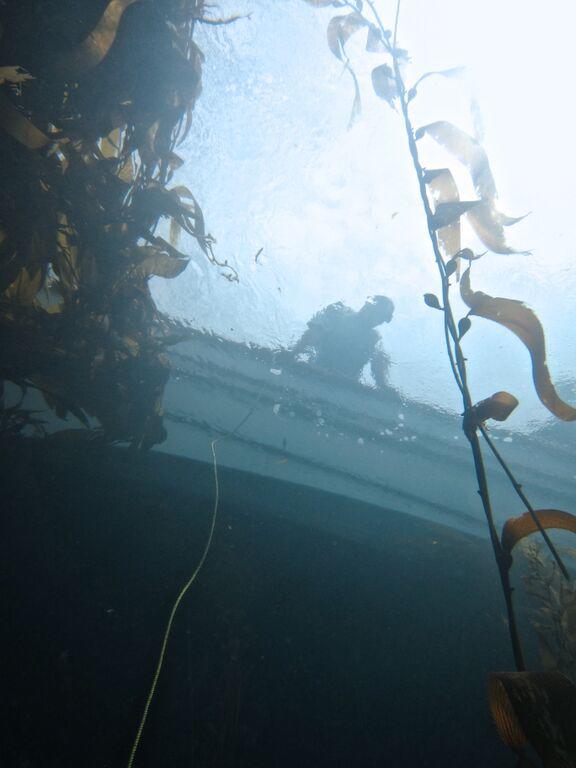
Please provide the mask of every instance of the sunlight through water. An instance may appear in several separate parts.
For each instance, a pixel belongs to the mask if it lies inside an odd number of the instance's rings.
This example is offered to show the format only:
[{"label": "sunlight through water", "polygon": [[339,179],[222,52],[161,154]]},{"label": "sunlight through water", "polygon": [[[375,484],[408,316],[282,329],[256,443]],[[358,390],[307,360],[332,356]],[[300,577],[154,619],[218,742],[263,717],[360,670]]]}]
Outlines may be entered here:
[{"label": "sunlight through water", "polygon": [[[347,128],[353,97],[352,80],[326,46],[326,24],[339,9],[315,9],[301,0],[278,3],[227,0],[220,5],[220,13],[251,12],[251,18],[225,27],[202,27],[197,39],[205,53],[204,92],[197,105],[192,132],[181,152],[187,161],[177,180],[193,189],[202,206],[210,232],[216,237],[218,257],[227,258],[239,270],[240,284],[231,284],[205,263],[190,239],[181,248],[194,255],[194,264],[176,281],[156,281],[155,294],[161,308],[180,318],[234,340],[284,348],[296,342],[312,314],[338,300],[357,310],[371,294],[386,294],[396,302],[394,322],[382,328],[383,345],[392,359],[391,383],[406,395],[452,411],[462,409],[445,355],[441,315],[423,304],[422,293],[441,292],[400,116],[371,92],[370,71],[385,58],[364,52],[364,38],[359,34],[348,43],[349,55],[359,79],[363,109],[352,129]],[[474,289],[527,302],[542,320],[547,336],[550,370],[562,396],[576,403],[572,310],[576,289],[570,131],[572,120],[568,58],[575,13],[568,3],[550,2],[544,17],[541,5],[490,0],[480,6],[449,0],[427,3],[405,0],[400,18],[399,43],[412,56],[404,74],[408,85],[426,71],[462,66],[466,71],[460,79],[428,78],[411,105],[414,127],[442,119],[482,136],[499,192],[499,208],[509,215],[531,215],[507,231],[508,243],[532,255],[487,255],[473,266],[472,280]],[[528,352],[508,331],[476,317],[465,342],[474,396],[478,400],[501,388],[515,393],[522,403],[506,426],[521,429],[536,428],[550,419],[533,392]],[[474,199],[474,191],[463,167],[427,138],[418,143],[425,167],[451,167],[465,199]],[[377,3],[386,24],[392,25],[395,3]],[[462,245],[484,250],[465,225]],[[467,312],[453,287],[457,318]]]}]

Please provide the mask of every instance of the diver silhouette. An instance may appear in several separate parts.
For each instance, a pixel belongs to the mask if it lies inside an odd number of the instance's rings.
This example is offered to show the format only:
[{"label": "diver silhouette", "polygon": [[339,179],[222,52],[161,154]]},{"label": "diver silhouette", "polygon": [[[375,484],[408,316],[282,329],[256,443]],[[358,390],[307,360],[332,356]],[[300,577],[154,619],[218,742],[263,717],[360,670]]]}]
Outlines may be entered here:
[{"label": "diver silhouette", "polygon": [[390,362],[388,356],[380,346],[380,335],[375,329],[379,324],[391,322],[394,309],[394,303],[386,296],[372,296],[357,313],[339,301],[329,305],[315,315],[307,324],[307,328],[292,350],[295,355],[307,355],[310,363],[322,369],[336,372],[358,381],[365,365],[370,362],[370,369],[377,387],[386,387]]}]

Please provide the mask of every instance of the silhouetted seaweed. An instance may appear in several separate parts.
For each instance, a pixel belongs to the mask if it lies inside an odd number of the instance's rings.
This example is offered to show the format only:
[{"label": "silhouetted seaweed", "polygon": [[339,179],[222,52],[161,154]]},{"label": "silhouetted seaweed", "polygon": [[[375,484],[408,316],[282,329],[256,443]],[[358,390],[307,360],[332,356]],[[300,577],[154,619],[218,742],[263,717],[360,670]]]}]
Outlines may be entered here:
[{"label": "silhouetted seaweed", "polygon": [[[0,4],[0,163],[4,172],[0,194],[0,380],[39,390],[48,405],[60,419],[72,413],[83,426],[99,425],[109,440],[130,441],[135,447],[148,447],[163,440],[162,397],[170,370],[164,350],[174,340],[173,327],[158,312],[147,285],[151,276],[174,278],[186,268],[189,258],[178,250],[175,229],[182,228],[194,238],[210,262],[220,267],[227,279],[238,279],[234,269],[217,259],[199,204],[187,187],[169,187],[174,171],[183,164],[175,148],[188,134],[195,102],[200,94],[203,56],[193,38],[196,23],[225,23],[229,20],[208,17],[203,0],[88,0],[80,9],[74,4],[33,0],[29,3],[9,2]],[[155,233],[161,218],[172,220],[173,242],[169,242]]]}]

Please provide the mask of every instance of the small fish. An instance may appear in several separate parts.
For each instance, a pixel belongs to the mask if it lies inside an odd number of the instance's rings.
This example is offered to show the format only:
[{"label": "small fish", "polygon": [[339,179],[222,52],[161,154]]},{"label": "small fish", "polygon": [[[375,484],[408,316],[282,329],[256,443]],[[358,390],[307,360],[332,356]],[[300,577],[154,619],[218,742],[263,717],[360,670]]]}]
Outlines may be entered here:
[{"label": "small fish", "polygon": [[263,247],[261,247],[255,255],[254,260],[256,264],[258,261],[259,256],[261,255],[263,251]]}]

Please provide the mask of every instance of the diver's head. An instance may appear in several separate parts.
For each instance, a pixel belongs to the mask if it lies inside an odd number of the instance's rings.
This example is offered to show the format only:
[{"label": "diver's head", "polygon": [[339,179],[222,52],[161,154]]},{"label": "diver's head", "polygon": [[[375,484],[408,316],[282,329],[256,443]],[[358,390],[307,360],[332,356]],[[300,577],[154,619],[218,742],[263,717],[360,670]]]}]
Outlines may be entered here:
[{"label": "diver's head", "polygon": [[387,296],[380,295],[370,297],[359,311],[358,315],[362,322],[371,327],[375,327],[385,322],[389,323],[392,318],[394,310],[394,304]]}]

